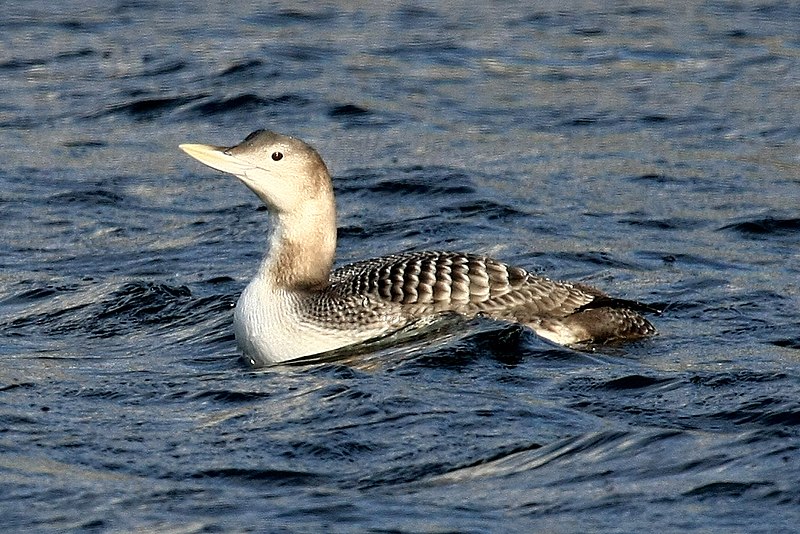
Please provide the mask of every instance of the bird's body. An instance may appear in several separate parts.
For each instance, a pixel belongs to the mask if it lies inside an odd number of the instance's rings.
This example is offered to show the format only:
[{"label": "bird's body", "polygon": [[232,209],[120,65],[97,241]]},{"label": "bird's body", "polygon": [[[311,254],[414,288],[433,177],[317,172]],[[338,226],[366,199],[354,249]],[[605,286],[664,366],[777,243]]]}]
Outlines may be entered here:
[{"label": "bird's body", "polygon": [[261,198],[274,218],[270,247],[258,271],[238,301],[234,317],[236,340],[249,361],[256,365],[290,360],[344,347],[392,333],[416,321],[434,318],[441,314],[456,313],[469,317],[480,316],[525,324],[542,337],[559,344],[598,343],[614,340],[640,338],[656,333],[652,325],[635,310],[642,305],[626,300],[614,299],[592,287],[581,284],[554,281],[481,255],[430,251],[396,254],[354,263],[332,271],[336,239],[335,204],[330,176],[318,153],[298,139],[262,130],[249,135],[242,144],[229,148],[200,145],[180,145],[183,150],[208,166],[234,174]]}]

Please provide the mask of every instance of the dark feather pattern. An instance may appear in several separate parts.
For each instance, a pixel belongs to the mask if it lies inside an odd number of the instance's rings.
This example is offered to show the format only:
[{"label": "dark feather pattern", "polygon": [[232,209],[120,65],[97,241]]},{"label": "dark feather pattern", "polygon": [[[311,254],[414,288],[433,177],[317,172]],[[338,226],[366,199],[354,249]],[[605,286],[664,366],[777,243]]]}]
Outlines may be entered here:
[{"label": "dark feather pattern", "polygon": [[398,326],[421,317],[452,311],[470,317],[480,315],[500,320],[519,322],[529,325],[544,337],[553,338],[553,333],[567,327],[577,333],[575,342],[601,342],[619,338],[642,337],[656,332],[651,324],[634,310],[646,307],[636,302],[612,298],[591,286],[554,281],[505,264],[486,256],[451,252],[422,251],[390,255],[349,264],[332,272],[329,285],[306,300],[303,312],[310,320],[335,328],[366,327],[377,322],[388,322]]}]

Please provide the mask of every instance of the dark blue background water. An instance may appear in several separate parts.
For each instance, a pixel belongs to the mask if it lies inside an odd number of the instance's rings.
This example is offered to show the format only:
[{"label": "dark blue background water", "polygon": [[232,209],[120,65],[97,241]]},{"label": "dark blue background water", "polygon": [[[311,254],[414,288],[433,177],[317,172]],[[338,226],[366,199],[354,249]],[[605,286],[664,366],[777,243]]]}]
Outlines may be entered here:
[{"label": "dark blue background water", "polygon": [[[54,2],[5,0],[0,6],[0,514],[5,529],[203,532],[225,531],[562,532],[796,532],[800,519],[800,256],[800,11],[794,2],[596,3],[547,4],[476,2],[362,7],[350,2],[328,3]],[[340,214],[340,262],[400,250],[438,248],[489,253],[509,262],[666,307],[655,339],[590,354],[555,348],[516,328],[477,323],[340,362],[250,370],[238,360],[231,329],[232,307],[263,252],[268,221],[256,198],[232,177],[201,167],[176,149],[179,142],[235,143],[259,127],[303,137],[319,149],[335,174]]]}]

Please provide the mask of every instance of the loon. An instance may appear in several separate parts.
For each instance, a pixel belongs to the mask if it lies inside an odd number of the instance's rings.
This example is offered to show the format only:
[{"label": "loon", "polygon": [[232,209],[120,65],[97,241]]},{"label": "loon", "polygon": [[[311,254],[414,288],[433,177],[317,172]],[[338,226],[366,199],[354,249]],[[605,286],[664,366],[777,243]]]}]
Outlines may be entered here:
[{"label": "loon", "polygon": [[273,221],[268,250],[256,274],[241,294],[234,312],[234,334],[240,349],[250,365],[266,365],[323,353],[388,335],[421,320],[435,321],[437,317],[454,313],[469,318],[478,316],[524,324],[541,337],[560,345],[594,344],[637,339],[656,334],[656,329],[638,311],[654,311],[635,301],[614,298],[586,284],[555,281],[479,254],[432,251],[404,252],[358,262],[333,270],[337,227],[332,179],[322,157],[310,146],[298,138],[258,129],[236,146],[224,147],[200,144],[181,144],[182,150],[205,165],[233,175],[253,191],[266,206]]}]

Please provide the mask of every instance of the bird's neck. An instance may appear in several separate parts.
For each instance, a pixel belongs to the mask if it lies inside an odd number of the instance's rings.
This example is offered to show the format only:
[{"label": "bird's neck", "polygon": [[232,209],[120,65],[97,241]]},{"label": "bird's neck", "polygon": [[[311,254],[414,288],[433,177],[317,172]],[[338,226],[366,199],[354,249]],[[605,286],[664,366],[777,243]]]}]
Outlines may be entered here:
[{"label": "bird's neck", "polygon": [[259,270],[258,276],[264,277],[267,282],[277,289],[296,291],[316,289],[327,286],[334,259],[336,243],[336,218],[334,201],[331,194],[331,198],[322,198],[308,201],[299,209],[290,213],[280,213],[273,216],[274,227],[270,239],[269,248]]}]

